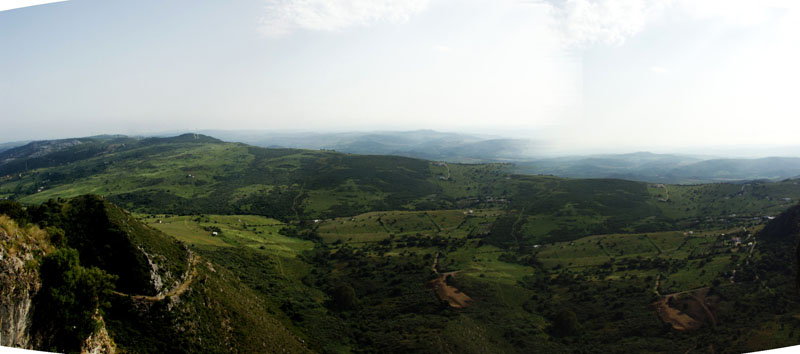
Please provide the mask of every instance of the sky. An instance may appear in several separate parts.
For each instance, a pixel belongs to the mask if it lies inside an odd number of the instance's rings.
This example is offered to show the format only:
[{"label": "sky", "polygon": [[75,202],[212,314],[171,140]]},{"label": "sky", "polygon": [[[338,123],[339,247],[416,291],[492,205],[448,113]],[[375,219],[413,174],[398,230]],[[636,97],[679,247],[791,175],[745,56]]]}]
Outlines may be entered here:
[{"label": "sky", "polygon": [[648,151],[685,152],[722,151],[729,147],[799,145],[800,121],[797,84],[800,80],[800,8],[793,1],[693,0],[190,0],[86,1],[6,0],[0,11],[0,46],[0,142],[108,134],[149,134],[167,131],[196,131],[209,129],[330,132],[427,129],[532,139],[551,151],[567,153]]}]

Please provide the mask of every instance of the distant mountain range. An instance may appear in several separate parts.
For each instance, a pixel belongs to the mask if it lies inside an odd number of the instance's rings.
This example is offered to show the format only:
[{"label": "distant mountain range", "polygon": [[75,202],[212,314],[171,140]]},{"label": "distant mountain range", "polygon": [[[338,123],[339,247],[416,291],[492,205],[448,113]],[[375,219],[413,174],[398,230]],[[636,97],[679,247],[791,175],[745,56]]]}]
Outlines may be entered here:
[{"label": "distant mountain range", "polygon": [[[510,162],[515,164],[515,172],[522,174],[537,174],[576,178],[612,178],[659,183],[694,183],[727,182],[758,180],[780,180],[800,176],[800,158],[793,157],[725,158],[676,154],[657,154],[646,152],[623,154],[591,155],[548,158],[540,158],[539,145],[533,140],[473,135],[425,130],[397,132],[384,131],[374,132],[312,133],[287,133],[263,131],[208,131],[200,132],[224,141],[237,142],[268,148],[292,148],[326,150],[365,155],[391,155],[460,163]],[[92,140],[119,139],[124,137],[107,135],[88,138],[53,140],[28,143],[22,142],[0,144],[0,165],[12,163],[18,156],[34,157],[55,152],[64,148]],[[133,142],[141,138],[130,138]]]},{"label": "distant mountain range", "polygon": [[0,152],[2,152],[10,149],[13,148],[24,145],[30,142],[31,141],[17,141],[19,142],[14,142],[0,143]]},{"label": "distant mountain range", "polygon": [[517,172],[528,174],[544,174],[576,178],[615,178],[650,182],[673,183],[693,183],[726,182],[749,180],[778,180],[800,176],[800,158],[792,157],[771,157],[750,159],[734,158],[723,158],[705,159],[691,156],[637,152],[639,153],[612,155],[571,157],[542,159],[517,163]]},{"label": "distant mountain range", "polygon": [[458,133],[440,132],[429,130],[393,132],[388,131],[329,133],[287,133],[231,131],[201,131],[200,133],[228,141],[241,142],[262,147],[276,147],[333,150],[347,153],[371,155],[393,155],[454,162],[481,162],[519,160],[526,156],[530,156],[532,141],[524,139],[511,139],[499,137],[482,137]]},{"label": "distant mountain range", "polygon": [[489,162],[515,162],[517,174],[542,174],[576,178],[612,178],[661,183],[694,183],[725,182],[749,180],[778,180],[800,176],[800,158],[789,157],[741,158],[723,158],[677,154],[657,154],[646,152],[623,154],[593,155],[549,158],[539,158],[538,143],[530,140],[480,136],[425,130],[400,132],[297,133],[214,131],[201,132],[227,141],[235,141],[265,147],[280,147],[335,150],[341,152],[358,154],[395,155],[452,162],[470,163]]}]

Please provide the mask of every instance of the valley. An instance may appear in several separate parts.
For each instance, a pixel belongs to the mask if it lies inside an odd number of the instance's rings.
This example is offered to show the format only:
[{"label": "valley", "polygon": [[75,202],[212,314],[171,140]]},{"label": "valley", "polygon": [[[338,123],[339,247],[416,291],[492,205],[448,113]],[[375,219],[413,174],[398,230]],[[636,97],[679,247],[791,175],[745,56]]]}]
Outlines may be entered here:
[{"label": "valley", "polygon": [[[70,246],[79,249],[81,264],[98,267],[117,277],[135,279],[117,284],[107,305],[99,304],[109,336],[123,351],[148,352],[163,346],[179,351],[207,351],[200,338],[220,338],[215,351],[230,351],[257,337],[267,349],[287,339],[295,349],[319,352],[595,352],[721,352],[758,350],[796,342],[800,304],[795,297],[792,261],[796,231],[775,229],[798,222],[785,214],[800,198],[798,180],[690,185],[666,185],[610,179],[576,179],[512,174],[508,164],[456,164],[389,156],[362,156],[323,151],[257,148],[193,135],[134,141],[116,137],[65,147],[61,156],[71,149],[93,152],[81,159],[29,156],[28,168],[2,165],[7,177],[0,182],[0,195],[27,205],[20,218],[63,228]],[[84,223],[91,215],[108,215],[111,230],[126,230],[126,241],[110,248],[91,246],[80,235],[102,235],[103,227]],[[774,331],[774,340],[768,343],[745,340],[764,331]],[[118,262],[125,257],[139,259],[132,269]],[[105,254],[103,248],[133,253]],[[167,344],[177,334],[182,341]]]}]

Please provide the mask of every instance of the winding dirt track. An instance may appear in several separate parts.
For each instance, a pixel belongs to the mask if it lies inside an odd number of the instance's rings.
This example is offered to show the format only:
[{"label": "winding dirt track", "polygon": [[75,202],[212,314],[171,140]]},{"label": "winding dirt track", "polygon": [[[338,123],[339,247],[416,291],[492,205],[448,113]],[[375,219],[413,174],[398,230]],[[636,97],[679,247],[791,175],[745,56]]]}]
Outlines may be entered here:
[{"label": "winding dirt track", "polygon": [[155,302],[163,300],[168,296],[172,297],[179,296],[189,289],[189,288],[197,274],[197,266],[198,258],[191,252],[189,252],[189,268],[183,282],[182,282],[172,289],[164,294],[152,296],[144,295],[132,295],[114,291],[113,294],[121,296],[129,296],[134,299],[152,302]]}]

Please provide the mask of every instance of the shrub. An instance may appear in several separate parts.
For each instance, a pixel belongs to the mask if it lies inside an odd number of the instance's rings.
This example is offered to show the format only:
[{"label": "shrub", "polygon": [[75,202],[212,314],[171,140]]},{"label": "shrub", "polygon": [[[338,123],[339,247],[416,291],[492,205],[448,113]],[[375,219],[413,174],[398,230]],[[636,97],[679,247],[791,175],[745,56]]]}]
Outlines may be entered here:
[{"label": "shrub", "polygon": [[354,291],[353,287],[347,284],[341,283],[334,288],[332,296],[332,304],[335,309],[342,310],[350,310],[356,308],[358,301]]},{"label": "shrub", "polygon": [[109,306],[108,298],[111,294],[115,277],[96,267],[87,268],[80,266],[78,252],[71,248],[63,248],[55,251],[44,258],[40,270],[42,282],[42,289],[37,296],[34,324],[43,335],[50,340],[49,349],[70,352],[79,350],[82,342],[98,328],[99,324],[94,314],[101,313],[101,308]]}]

